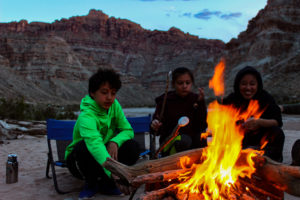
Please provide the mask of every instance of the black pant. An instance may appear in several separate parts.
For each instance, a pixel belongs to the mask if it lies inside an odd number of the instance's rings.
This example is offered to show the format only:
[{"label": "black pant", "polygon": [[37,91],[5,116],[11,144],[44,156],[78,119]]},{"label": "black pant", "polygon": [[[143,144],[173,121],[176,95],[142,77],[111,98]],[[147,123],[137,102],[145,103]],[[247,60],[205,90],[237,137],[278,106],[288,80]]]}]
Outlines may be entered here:
[{"label": "black pant", "polygon": [[265,155],[276,161],[281,162],[282,162],[283,158],[283,155],[282,155],[285,137],[283,130],[279,127],[274,126],[274,127],[265,128],[261,129],[258,133],[254,133],[250,132],[251,133],[246,133],[243,140],[243,148],[252,147],[260,147],[263,142],[266,141],[268,142],[264,149],[263,149],[265,152],[264,156]]},{"label": "black pant", "polygon": [[[67,161],[67,166],[72,175],[80,179],[85,179],[89,185],[95,185],[100,179],[104,183],[111,186],[115,183],[108,177],[104,171],[103,167],[98,163],[90,153],[87,148],[84,139],[76,144],[70,155],[68,156]],[[129,140],[124,142],[122,146],[118,149],[118,161],[124,164],[129,165],[133,165],[138,160],[139,156],[139,147],[138,143],[134,140]]]}]

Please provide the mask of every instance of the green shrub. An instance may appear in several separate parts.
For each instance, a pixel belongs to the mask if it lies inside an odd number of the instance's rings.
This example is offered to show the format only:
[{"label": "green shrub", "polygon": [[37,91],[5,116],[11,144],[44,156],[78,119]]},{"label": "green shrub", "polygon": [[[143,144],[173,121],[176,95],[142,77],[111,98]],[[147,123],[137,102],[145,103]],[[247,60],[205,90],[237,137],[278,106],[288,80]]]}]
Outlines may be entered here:
[{"label": "green shrub", "polygon": [[73,113],[79,110],[79,106],[77,105],[59,106],[53,105],[49,105],[51,104],[45,105],[39,104],[37,105],[25,103],[23,97],[15,99],[9,99],[7,100],[3,98],[0,99],[0,118],[2,119],[7,118],[5,119],[26,120],[45,120],[49,118],[60,119],[75,119],[78,117]]}]

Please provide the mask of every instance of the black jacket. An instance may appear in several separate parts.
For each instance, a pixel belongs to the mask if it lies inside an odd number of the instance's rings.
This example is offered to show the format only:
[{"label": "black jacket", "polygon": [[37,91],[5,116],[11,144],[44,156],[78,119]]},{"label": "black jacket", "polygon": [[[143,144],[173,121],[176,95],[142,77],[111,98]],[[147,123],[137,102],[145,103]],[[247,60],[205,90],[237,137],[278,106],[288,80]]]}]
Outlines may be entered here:
[{"label": "black jacket", "polygon": [[184,98],[177,95],[175,91],[170,91],[167,95],[167,99],[162,119],[159,119],[162,107],[164,96],[164,94],[160,96],[155,99],[156,103],[156,109],[152,119],[158,119],[163,123],[162,127],[158,130],[158,135],[160,135],[160,142],[163,142],[167,136],[171,134],[173,129],[174,129],[178,122],[178,119],[183,116],[188,116],[190,123],[186,126],[181,128],[179,132],[182,134],[186,134],[192,136],[197,133],[200,133],[205,131],[207,127],[206,116],[207,118],[207,112],[206,105],[204,100],[198,102],[198,95],[194,93],[190,93]]},{"label": "black jacket", "polygon": [[278,123],[279,127],[283,126],[282,125],[282,120],[281,111],[279,107],[276,103],[274,99],[268,92],[263,89],[263,85],[261,76],[260,74],[255,68],[247,66],[248,67],[246,67],[239,71],[235,78],[234,85],[234,92],[230,94],[223,100],[223,104],[232,104],[237,108],[241,109],[242,111],[247,109],[249,102],[249,100],[244,99],[239,90],[239,85],[242,78],[247,74],[251,74],[255,76],[257,80],[258,84],[258,88],[257,92],[252,99],[257,100],[258,100],[260,108],[261,109],[266,109],[263,113],[260,118],[265,119],[275,119]]}]

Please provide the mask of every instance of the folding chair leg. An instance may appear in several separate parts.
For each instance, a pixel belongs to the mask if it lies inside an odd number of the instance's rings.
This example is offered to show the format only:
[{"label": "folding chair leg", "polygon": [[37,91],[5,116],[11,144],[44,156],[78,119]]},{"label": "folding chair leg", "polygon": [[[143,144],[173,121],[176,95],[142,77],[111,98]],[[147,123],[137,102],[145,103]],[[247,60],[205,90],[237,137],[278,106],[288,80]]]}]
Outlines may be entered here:
[{"label": "folding chair leg", "polygon": [[48,156],[46,168],[46,177],[50,179],[52,178],[49,176],[50,160],[49,157],[49,153],[48,152]]},{"label": "folding chair leg", "polygon": [[69,190],[68,192],[62,191],[60,190],[58,186],[56,174],[55,169],[54,163],[52,162],[51,164],[52,176],[54,184],[55,190],[58,192],[56,193],[63,194],[69,193]]},{"label": "folding chair leg", "polygon": [[[54,162],[53,158],[51,145],[49,139],[48,142],[49,151],[48,156],[48,161],[49,162],[51,167],[52,175],[53,180],[55,189],[58,192],[56,193],[63,194],[69,193],[69,191],[67,192],[61,191],[58,186],[56,174]],[[47,164],[46,175],[47,173],[47,171],[49,171],[48,167],[48,163]]]}]

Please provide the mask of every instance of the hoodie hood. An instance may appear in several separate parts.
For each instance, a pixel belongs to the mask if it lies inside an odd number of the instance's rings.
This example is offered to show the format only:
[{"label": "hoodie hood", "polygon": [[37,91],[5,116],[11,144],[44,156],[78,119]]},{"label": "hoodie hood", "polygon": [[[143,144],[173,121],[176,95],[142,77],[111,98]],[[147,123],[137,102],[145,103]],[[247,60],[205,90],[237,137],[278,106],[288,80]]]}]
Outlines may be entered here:
[{"label": "hoodie hood", "polygon": [[88,95],[86,95],[82,100],[80,106],[80,110],[81,112],[89,110],[91,110],[96,113],[99,114],[107,112],[106,110],[98,105],[97,102]]},{"label": "hoodie hood", "polygon": [[261,93],[263,89],[263,85],[262,78],[260,74],[255,68],[250,66],[246,66],[238,72],[235,78],[234,83],[234,90],[235,94],[241,97],[242,96],[239,89],[240,82],[243,77],[248,74],[254,75],[255,76],[258,83],[257,93],[255,94],[254,99]]}]

